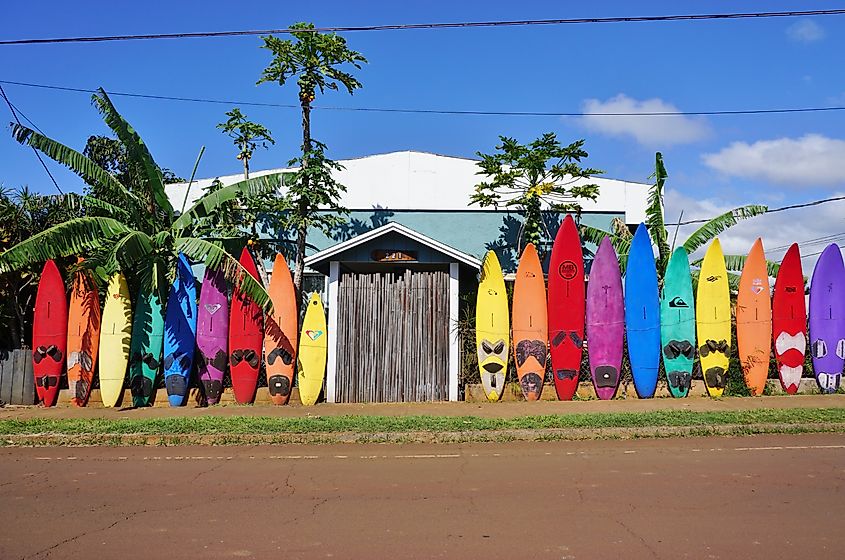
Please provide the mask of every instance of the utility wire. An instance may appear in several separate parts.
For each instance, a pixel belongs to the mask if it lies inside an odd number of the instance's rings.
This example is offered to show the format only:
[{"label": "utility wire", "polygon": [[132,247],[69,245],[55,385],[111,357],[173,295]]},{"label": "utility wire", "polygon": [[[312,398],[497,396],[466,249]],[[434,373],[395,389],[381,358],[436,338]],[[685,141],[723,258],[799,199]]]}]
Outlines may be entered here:
[{"label": "utility wire", "polygon": [[293,29],[289,28],[254,30],[241,30],[206,32],[192,32],[99,36],[89,36],[50,38],[9,39],[0,41],[0,46],[9,45],[22,45],[143,40],[209,38],[299,33],[325,33],[415,30],[455,29],[550,25],[689,21],[751,19],[840,15],[845,14],[845,9],[733,13],[689,14],[646,16],[549,19],[497,21],[451,22],[357,26],[319,27],[311,29]]},{"label": "utility wire", "polygon": [[[361,112],[450,115],[499,116],[577,117],[592,116],[612,117],[623,116],[705,116],[773,114],[823,112],[840,111],[845,110],[845,106],[757,109],[690,111],[615,112],[552,112],[516,111],[447,110],[398,108],[365,107],[322,106],[318,105],[311,108],[319,110]],[[155,100],[248,106],[293,109],[299,109],[301,105],[188,97],[182,97],[114,91],[106,91],[108,95]],[[81,88],[5,80],[0,80],[2,84],[51,90],[81,93],[96,93],[95,89]]]},{"label": "utility wire", "polygon": [[[845,200],[845,196],[840,196],[817,200],[805,203],[791,205],[767,210],[764,214],[774,213],[801,208],[809,207],[831,202]],[[712,218],[710,219],[699,219],[686,221],[682,221],[675,223],[665,223],[664,226],[681,226],[710,222]]]},{"label": "utility wire", "polygon": [[[43,159],[39,151],[33,146],[31,146],[40,163],[60,194],[64,195],[64,193],[58,184],[56,180]],[[0,93],[7,104],[14,119],[19,126],[23,126],[18,117],[18,113],[6,94],[4,89],[0,83]],[[29,119],[24,116],[26,120],[35,126]]]}]

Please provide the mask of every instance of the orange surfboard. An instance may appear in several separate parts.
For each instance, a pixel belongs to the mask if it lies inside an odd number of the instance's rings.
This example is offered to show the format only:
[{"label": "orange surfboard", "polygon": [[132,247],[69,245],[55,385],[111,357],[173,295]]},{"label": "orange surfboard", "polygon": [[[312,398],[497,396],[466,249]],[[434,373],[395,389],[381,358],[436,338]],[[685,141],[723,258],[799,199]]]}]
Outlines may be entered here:
[{"label": "orange surfboard", "polygon": [[548,351],[548,330],[545,283],[541,264],[534,245],[530,243],[525,247],[519,262],[514,285],[512,312],[512,331],[514,354],[519,382],[525,398],[530,401],[539,400],[543,389]]},{"label": "orange surfboard", "polygon": [[747,386],[755,396],[762,395],[768,375],[772,336],[772,320],[771,301],[769,281],[762,241],[758,237],[749,253],[742,272],[738,289],[736,315],[738,353]]},{"label": "orange surfboard", "polygon": [[90,394],[98,353],[100,335],[101,315],[99,298],[96,284],[87,270],[79,270],[74,276],[69,305],[67,340],[67,377],[71,402],[77,406],[85,406]]},{"label": "orange surfboard", "polygon": [[268,292],[273,305],[272,315],[268,314],[265,319],[264,347],[267,381],[271,398],[274,404],[283,405],[288,402],[293,384],[293,377],[296,365],[296,354],[298,331],[298,316],[294,286],[288,266],[283,255],[277,254],[274,264]]}]

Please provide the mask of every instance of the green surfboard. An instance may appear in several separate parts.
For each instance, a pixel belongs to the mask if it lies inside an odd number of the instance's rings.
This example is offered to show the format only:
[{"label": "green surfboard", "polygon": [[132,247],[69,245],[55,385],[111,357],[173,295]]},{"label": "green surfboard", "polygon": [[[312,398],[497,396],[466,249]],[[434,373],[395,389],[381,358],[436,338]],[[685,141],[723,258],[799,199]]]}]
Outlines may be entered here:
[{"label": "green surfboard", "polygon": [[138,298],[133,321],[132,337],[130,348],[130,386],[132,394],[133,407],[148,407],[155,390],[158,373],[161,367],[164,329],[164,319],[163,296],[159,288],[142,288]]},{"label": "green surfboard", "polygon": [[695,353],[695,336],[696,330],[694,302],[688,255],[684,247],[678,247],[671,256],[666,271],[661,298],[660,318],[661,322],[661,342],[663,359],[669,390],[672,396],[677,398],[686,397],[690,389]]}]

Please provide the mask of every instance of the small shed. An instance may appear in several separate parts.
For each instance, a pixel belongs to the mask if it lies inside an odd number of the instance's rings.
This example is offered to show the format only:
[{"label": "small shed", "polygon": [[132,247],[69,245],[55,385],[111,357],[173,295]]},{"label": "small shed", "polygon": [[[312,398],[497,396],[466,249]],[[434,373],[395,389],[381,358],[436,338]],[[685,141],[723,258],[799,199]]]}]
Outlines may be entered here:
[{"label": "small shed", "polygon": [[461,274],[475,275],[482,264],[478,259],[395,222],[389,223],[322,250],[306,258],[306,266],[328,276],[328,356],[325,393],[327,402],[400,402],[458,400],[460,361],[457,327],[459,308],[459,287]]}]

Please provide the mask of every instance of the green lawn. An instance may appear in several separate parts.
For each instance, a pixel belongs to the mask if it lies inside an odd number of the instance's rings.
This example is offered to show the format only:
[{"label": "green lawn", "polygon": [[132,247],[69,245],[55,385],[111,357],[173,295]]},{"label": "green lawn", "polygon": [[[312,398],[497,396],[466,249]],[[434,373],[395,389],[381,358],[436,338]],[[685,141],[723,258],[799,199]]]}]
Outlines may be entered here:
[{"label": "green lawn", "polygon": [[0,436],[165,436],[250,435],[350,433],[355,434],[398,434],[412,432],[442,433],[493,432],[520,430],[547,430],[621,428],[703,428],[724,426],[783,425],[785,431],[804,426],[842,424],[845,430],[845,408],[794,409],[767,409],[713,412],[667,411],[605,413],[530,416],[513,418],[451,417],[437,416],[340,416],[284,418],[236,416],[217,416],[139,419],[52,419],[0,420]]}]

